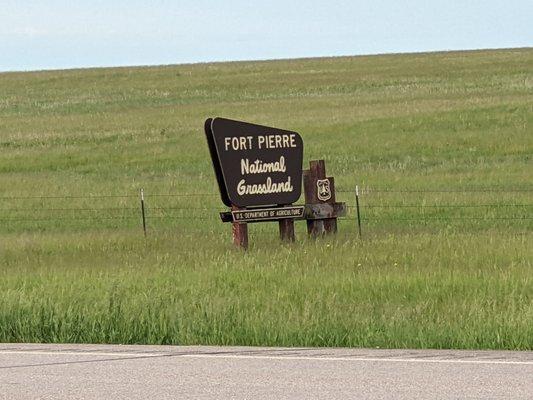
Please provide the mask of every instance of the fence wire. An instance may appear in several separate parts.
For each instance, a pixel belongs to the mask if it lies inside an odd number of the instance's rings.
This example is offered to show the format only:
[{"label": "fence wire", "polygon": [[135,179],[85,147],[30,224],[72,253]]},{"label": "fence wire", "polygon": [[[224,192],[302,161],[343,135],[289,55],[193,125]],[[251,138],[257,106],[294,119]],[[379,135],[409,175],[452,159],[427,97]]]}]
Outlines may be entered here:
[{"label": "fence wire", "polygon": [[[522,193],[533,192],[533,188],[486,188],[442,189],[399,189],[377,188],[360,186],[359,190],[361,194],[384,193]],[[336,193],[355,193],[355,186],[354,189],[336,189]]]},{"label": "fence wire", "polygon": [[[464,202],[435,202],[429,205],[423,198],[420,203],[413,203],[413,197],[409,197],[410,201],[405,203],[399,198],[403,194],[424,194],[460,193],[464,194],[475,193],[497,193],[522,194],[533,193],[533,188],[516,187],[512,188],[461,188],[439,189],[404,189],[376,187],[359,187],[360,210],[362,215],[360,219],[360,223],[372,222],[379,223],[409,221],[424,223],[443,221],[533,221],[533,203],[528,203],[521,197],[522,201],[515,203],[509,202],[509,197],[505,197],[505,202],[485,202],[480,204]],[[124,193],[122,194],[77,194],[32,196],[28,195],[0,196],[0,221],[1,225],[19,224],[21,229],[30,229],[28,224],[51,224],[52,222],[85,221],[90,224],[107,221],[122,221],[132,227],[133,221],[141,221],[140,194]],[[213,221],[221,224],[219,212],[228,211],[222,207],[174,204],[182,199],[205,198],[212,202],[218,197],[219,193],[149,193],[145,191],[145,218],[151,228],[161,224],[165,221]],[[109,201],[113,199],[120,200],[125,206],[113,206],[104,204],[100,207],[83,205],[79,207],[53,207],[53,202],[80,200],[98,204],[99,201]],[[355,196],[349,200],[347,205],[348,215],[338,220],[355,221]],[[397,194],[389,204],[381,198],[377,200],[372,194]],[[450,215],[436,215],[430,212],[426,215],[424,210],[440,211],[443,209],[456,210]],[[355,195],[355,186],[353,190],[337,189],[335,193]],[[23,203],[42,202],[42,206],[30,206]],[[12,206],[10,202],[20,202],[20,206]],[[479,214],[487,214],[488,210],[492,210],[488,216]]]}]

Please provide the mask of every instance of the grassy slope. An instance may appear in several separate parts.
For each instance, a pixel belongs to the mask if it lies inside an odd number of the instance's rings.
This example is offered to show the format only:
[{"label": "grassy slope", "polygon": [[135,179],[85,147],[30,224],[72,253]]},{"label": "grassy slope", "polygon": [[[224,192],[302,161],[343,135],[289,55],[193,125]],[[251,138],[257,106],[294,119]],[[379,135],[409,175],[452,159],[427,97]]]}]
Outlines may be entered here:
[{"label": "grassy slope", "polygon": [[[297,245],[278,248],[273,224],[252,227],[253,248],[243,256],[228,245],[228,227],[216,221],[217,196],[195,199],[194,206],[214,209],[197,213],[208,220],[151,218],[149,239],[139,238],[136,198],[0,200],[0,341],[61,341],[165,343],[202,343],[414,347],[533,348],[532,220],[462,220],[422,222],[369,221],[365,226],[367,240],[361,243],[354,236],[353,221],[342,221],[337,239],[318,243],[304,241],[301,226]],[[340,189],[351,190],[356,183],[374,187],[425,189],[498,187],[531,189],[533,141],[533,49],[257,62],[0,74],[0,196],[114,194],[133,194],[142,186],[149,193],[217,192],[201,128],[205,117],[218,115],[300,131],[305,141],[305,159],[324,158]],[[532,204],[532,192],[481,193],[368,194],[362,204]],[[427,210],[429,217],[493,217],[531,214],[531,207],[441,208]],[[93,217],[95,213],[45,209],[130,207],[129,220],[74,220],[74,216]],[[148,197],[150,217],[163,216],[154,207],[184,207],[191,199]],[[421,210],[364,208],[365,216],[403,218]],[[114,210],[102,210],[99,216],[118,216]],[[342,193],[340,200],[353,202],[350,193]],[[171,214],[181,218],[180,209]]]}]

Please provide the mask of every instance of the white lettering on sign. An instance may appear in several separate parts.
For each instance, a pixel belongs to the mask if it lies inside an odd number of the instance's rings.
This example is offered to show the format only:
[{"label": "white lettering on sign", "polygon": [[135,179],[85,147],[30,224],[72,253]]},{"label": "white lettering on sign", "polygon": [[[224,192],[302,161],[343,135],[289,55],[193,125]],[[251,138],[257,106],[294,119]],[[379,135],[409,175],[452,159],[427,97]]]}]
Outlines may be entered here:
[{"label": "white lettering on sign", "polygon": [[227,152],[230,148],[235,151],[240,150],[248,150],[252,149],[252,142],[253,136],[239,136],[237,137],[225,137],[224,140],[225,149]]},{"label": "white lettering on sign", "polygon": [[294,134],[276,134],[272,135],[268,135],[258,136],[258,145],[259,149],[266,149],[285,148],[296,147],[296,139]]},{"label": "white lettering on sign", "polygon": [[246,184],[246,181],[244,179],[240,180],[237,186],[237,191],[240,196],[247,194],[251,195],[258,194],[268,194],[273,193],[292,192],[294,188],[291,183],[291,179],[289,175],[286,182],[280,182],[276,183],[272,181],[271,177],[267,178],[265,183],[261,184]]},{"label": "white lettering on sign", "polygon": [[249,159],[241,159],[241,175],[250,174],[257,174],[275,172],[286,172],[285,157],[281,155],[279,161],[266,163],[260,160],[256,160],[252,163],[250,163]]},{"label": "white lettering on sign", "polygon": [[304,206],[293,206],[291,207],[281,208],[271,209],[273,208],[254,210],[244,210],[232,211],[232,216],[234,221],[247,221],[251,222],[256,221],[263,221],[279,219],[292,218],[301,218],[304,213]]},{"label": "white lettering on sign", "polygon": [[[265,135],[257,136],[255,146],[259,149],[293,148],[297,147],[295,134],[275,134],[271,135]],[[233,137],[224,137],[224,146],[226,152],[230,150],[237,151],[250,150],[254,149],[253,136],[233,136]]]}]

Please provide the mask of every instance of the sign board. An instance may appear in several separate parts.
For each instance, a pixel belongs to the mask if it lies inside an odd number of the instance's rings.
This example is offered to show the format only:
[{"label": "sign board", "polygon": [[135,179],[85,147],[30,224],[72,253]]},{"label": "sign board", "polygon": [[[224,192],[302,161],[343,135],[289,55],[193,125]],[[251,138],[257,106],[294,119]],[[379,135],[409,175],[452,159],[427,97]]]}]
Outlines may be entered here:
[{"label": "sign board", "polygon": [[248,222],[271,221],[290,218],[295,219],[303,218],[304,214],[304,206],[288,206],[290,207],[267,208],[240,210],[231,211],[233,222]]},{"label": "sign board", "polygon": [[228,206],[248,207],[292,204],[299,199],[301,192],[303,149],[303,141],[298,133],[290,131],[238,121],[222,118],[206,119],[205,126],[205,131],[223,203]]}]

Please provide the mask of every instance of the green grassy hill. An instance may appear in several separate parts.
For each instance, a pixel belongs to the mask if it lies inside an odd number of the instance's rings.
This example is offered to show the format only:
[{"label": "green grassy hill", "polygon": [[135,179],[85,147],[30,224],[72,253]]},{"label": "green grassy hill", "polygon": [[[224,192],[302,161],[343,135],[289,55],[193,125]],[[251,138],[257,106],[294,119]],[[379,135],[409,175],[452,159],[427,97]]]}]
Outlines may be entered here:
[{"label": "green grassy hill", "polygon": [[[28,341],[346,346],[491,348],[533,349],[533,49],[417,54],[58,71],[0,73],[0,341]],[[290,246],[278,244],[276,224],[258,224],[251,226],[251,248],[245,255],[231,248],[229,226],[218,221],[221,206],[203,132],[203,121],[210,116],[220,116],[298,131],[305,141],[304,161],[325,158],[329,174],[335,176],[339,199],[353,205],[355,184],[366,188],[361,198],[364,240],[357,238],[353,210],[339,223],[340,233],[335,239],[307,241],[302,223],[298,225],[297,243]],[[142,237],[138,193],[142,187],[147,194],[149,236]]]}]

